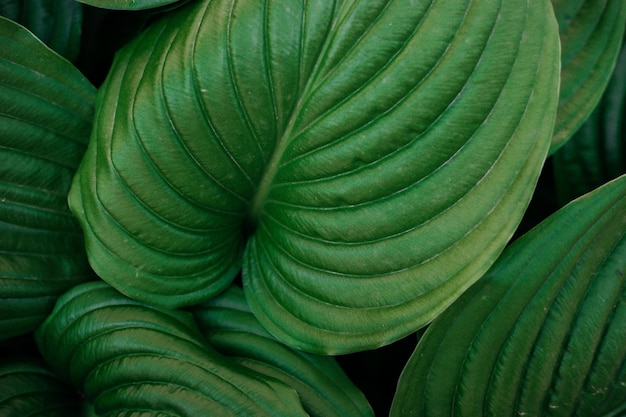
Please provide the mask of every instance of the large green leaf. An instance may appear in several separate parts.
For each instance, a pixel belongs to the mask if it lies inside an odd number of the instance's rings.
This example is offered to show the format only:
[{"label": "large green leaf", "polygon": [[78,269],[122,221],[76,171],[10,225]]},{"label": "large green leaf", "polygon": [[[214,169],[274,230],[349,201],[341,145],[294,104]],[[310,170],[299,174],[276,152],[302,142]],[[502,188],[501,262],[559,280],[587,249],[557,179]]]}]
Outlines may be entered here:
[{"label": "large green leaf", "polygon": [[568,142],[553,155],[553,162],[555,182],[558,199],[562,204],[566,203],[621,175],[626,173],[626,129],[625,121],[626,111],[626,47],[623,45],[619,60],[607,88],[597,108]]},{"label": "large green leaf", "polygon": [[626,253],[626,175],[567,205],[506,249],[490,271],[464,294],[429,327],[402,373],[392,409],[392,416],[560,416],[613,416],[615,411],[626,408]]},{"label": "large green leaf", "polygon": [[509,239],[526,208],[549,146],[558,98],[559,51],[557,25],[549,1],[377,1],[294,2],[285,0],[238,2],[224,0],[193,2],[158,20],[119,53],[98,98],[96,122],[89,149],[70,192],[70,205],[84,227],[90,262],[101,277],[127,295],[171,307],[197,303],[222,291],[239,271],[244,250],[243,285],[253,311],[274,336],[299,348],[322,353],[346,352],[379,346],[409,334],[430,321],[488,269]]},{"label": "large green leaf", "polygon": [[35,334],[40,349],[44,357],[57,373],[85,392],[86,399],[93,402],[98,415],[167,415],[195,417],[206,415],[251,416],[306,416],[295,391],[280,381],[249,369],[221,355],[207,344],[198,329],[190,313],[173,310],[161,310],[150,305],[128,299],[102,281],[80,284],[60,297],[54,310]]},{"label": "large green leaf", "polygon": [[373,411],[365,397],[347,377],[334,358],[309,354],[292,349],[279,342],[266,331],[250,311],[241,288],[232,285],[228,290],[193,310],[195,319],[211,346],[245,366],[266,375],[283,381],[297,391],[305,409],[310,416],[328,417],[373,416]]},{"label": "large green leaf", "polygon": [[81,408],[81,399],[72,387],[60,379],[38,359],[20,356],[0,359],[0,414],[4,417],[20,417],[31,416],[64,417],[78,416]]},{"label": "large green leaf", "polygon": [[0,340],[30,331],[41,322],[53,307],[55,298],[73,285],[86,279],[89,271],[79,224],[74,219],[67,205],[67,196],[74,173],[84,153],[91,128],[95,89],[70,63],[48,48],[23,27],[0,16],[0,143]]},{"label": "large green leaf", "polygon": [[559,26],[562,48],[562,66],[561,83],[558,113],[550,153],[554,153],[558,149],[576,132],[597,105],[609,80],[619,53],[626,22],[626,3],[622,0],[552,0]]},{"label": "large green leaf", "polygon": [[169,5],[175,3],[188,1],[190,0],[73,0],[93,6],[106,9],[123,10],[143,10],[156,8]]},{"label": "large green leaf", "polygon": [[20,23],[31,31],[40,39],[57,52],[68,59],[73,60],[78,56],[81,40],[83,10],[81,5],[74,0],[2,0],[0,4],[0,15]]}]

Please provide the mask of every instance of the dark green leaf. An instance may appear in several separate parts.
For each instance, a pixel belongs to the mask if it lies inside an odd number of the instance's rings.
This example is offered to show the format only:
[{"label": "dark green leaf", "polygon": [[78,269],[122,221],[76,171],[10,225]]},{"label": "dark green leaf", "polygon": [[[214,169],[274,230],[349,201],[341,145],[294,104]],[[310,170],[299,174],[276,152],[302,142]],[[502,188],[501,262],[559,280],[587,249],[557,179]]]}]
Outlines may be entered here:
[{"label": "dark green leaf", "polygon": [[126,10],[142,10],[151,9],[172,4],[174,3],[189,0],[76,0],[82,3],[105,9]]},{"label": "dark green leaf", "polygon": [[609,416],[626,406],[626,258],[626,175],[567,205],[510,246],[487,274],[465,293],[428,328],[402,374],[392,409],[391,416],[516,416]]},{"label": "dark green leaf", "polygon": [[568,142],[553,155],[555,181],[557,194],[559,201],[564,204],[621,175],[626,173],[626,128],[625,122],[626,110],[626,47],[623,47],[617,64],[610,82],[597,108]]},{"label": "dark green leaf", "polygon": [[191,315],[182,311],[164,310],[126,298],[101,280],[76,286],[60,298],[53,312],[36,332],[37,342],[44,357],[58,373],[82,390],[99,415],[157,415],[198,417],[206,415],[251,416],[306,416],[295,391],[278,380],[256,372],[225,357],[206,344]]},{"label": "dark green leaf", "polygon": [[607,85],[619,53],[626,22],[626,3],[622,0],[552,0],[558,22],[562,48],[562,68],[559,107],[550,153],[554,153],[559,148],[574,134],[594,109]]},{"label": "dark green leaf", "polygon": [[550,3],[542,0],[494,2],[455,0],[437,2],[389,1],[292,2],[288,1],[238,2],[196,1],[162,18],[120,52],[98,99],[97,119],[89,151],[71,190],[70,203],[85,229],[90,260],[99,275],[127,295],[171,307],[198,303],[224,290],[239,270],[244,250],[243,284],[253,312],[272,334],[298,348],[320,353],[339,353],[371,348],[395,341],[431,321],[489,268],[512,234],[526,208],[548,149],[555,117],[559,68],[558,32]]},{"label": "dark green leaf", "polygon": [[95,90],[71,64],[48,48],[20,25],[0,16],[0,143],[0,256],[0,340],[31,331],[42,321],[52,308],[56,297],[75,284],[87,278],[89,269],[86,261],[82,234],[67,205],[67,196],[73,175],[84,153],[91,128]]},{"label": "dark green leaf", "polygon": [[71,386],[62,381],[38,359],[26,357],[12,357],[0,359],[0,414],[4,417],[42,416],[51,417],[69,417],[78,416],[81,406],[81,399]]},{"label": "dark green leaf", "polygon": [[82,6],[74,0],[5,0],[0,3],[0,15],[15,21],[26,27],[45,43],[58,53],[70,60],[74,60],[78,55],[80,47],[82,19]]},{"label": "dark green leaf", "polygon": [[228,290],[204,304],[194,309],[194,317],[211,346],[245,366],[286,383],[297,391],[305,409],[310,416],[328,417],[373,416],[373,412],[364,396],[347,377],[334,358],[304,353],[286,346],[275,339],[265,330],[251,312],[245,300],[243,292],[239,287],[231,286]]}]

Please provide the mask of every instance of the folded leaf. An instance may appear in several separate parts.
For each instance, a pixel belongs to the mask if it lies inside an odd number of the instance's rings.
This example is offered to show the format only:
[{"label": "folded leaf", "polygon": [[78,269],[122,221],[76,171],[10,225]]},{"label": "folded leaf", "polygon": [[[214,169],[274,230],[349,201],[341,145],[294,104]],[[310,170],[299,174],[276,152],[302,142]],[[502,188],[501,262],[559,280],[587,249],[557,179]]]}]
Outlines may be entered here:
[{"label": "folded leaf", "polygon": [[33,330],[52,309],[56,297],[77,283],[87,279],[89,268],[86,260],[82,233],[67,204],[67,196],[74,173],[85,151],[88,138],[91,130],[95,89],[70,63],[48,48],[23,27],[0,16],[0,143],[0,252],[0,340]]},{"label": "folded leaf", "polygon": [[83,11],[81,5],[74,0],[5,0],[0,3],[0,15],[19,23],[27,28],[52,49],[69,60],[73,60],[77,58],[80,48]]},{"label": "folded leaf", "polygon": [[253,312],[271,333],[295,347],[319,353],[339,353],[372,348],[397,340],[429,322],[487,270],[511,236],[527,206],[549,146],[556,110],[559,67],[558,31],[550,3],[544,0],[495,2],[451,0],[433,2],[381,1],[294,2],[283,0],[241,2],[195,1],[160,19],[120,52],[98,99],[97,121],[87,155],[69,195],[72,208],[84,226],[90,263],[102,278],[129,296],[170,307],[196,304],[224,290],[243,265],[244,289]]},{"label": "folded leaf", "polygon": [[465,293],[429,327],[402,373],[391,412],[391,416],[540,416],[615,416],[626,408],[626,273],[626,175],[567,205],[519,239],[505,251],[490,271]]},{"label": "folded leaf", "polygon": [[552,0],[559,27],[562,49],[562,68],[560,93],[556,124],[550,152],[552,154],[571,138],[597,105],[608,83],[619,53],[626,24],[626,2],[619,0]]},{"label": "folded leaf", "polygon": [[214,348],[245,366],[261,373],[280,380],[292,387],[298,392],[305,410],[311,416],[327,417],[334,416],[374,416],[373,411],[363,394],[353,385],[334,358],[309,354],[292,349],[273,338],[261,325],[251,312],[245,300],[243,292],[240,287],[232,286],[223,293],[192,310],[201,331]]},{"label": "folded leaf", "polygon": [[552,156],[556,190],[559,203],[564,204],[580,196],[621,175],[626,173],[626,133],[625,117],[626,113],[626,46],[623,46],[616,66],[608,86],[595,110],[571,139]]},{"label": "folded leaf", "polygon": [[78,416],[81,408],[81,400],[79,396],[71,386],[62,381],[38,359],[27,357],[11,357],[0,360],[0,412],[3,417],[45,416],[50,417],[59,417]]},{"label": "folded leaf", "polygon": [[128,299],[100,280],[76,286],[60,298],[52,313],[35,334],[40,349],[47,362],[62,376],[84,392],[87,399],[93,402],[97,415],[168,415],[196,417],[204,415],[271,416],[306,416],[295,391],[278,380],[256,372],[224,357],[206,344],[190,314],[181,311],[161,310],[150,305]]}]

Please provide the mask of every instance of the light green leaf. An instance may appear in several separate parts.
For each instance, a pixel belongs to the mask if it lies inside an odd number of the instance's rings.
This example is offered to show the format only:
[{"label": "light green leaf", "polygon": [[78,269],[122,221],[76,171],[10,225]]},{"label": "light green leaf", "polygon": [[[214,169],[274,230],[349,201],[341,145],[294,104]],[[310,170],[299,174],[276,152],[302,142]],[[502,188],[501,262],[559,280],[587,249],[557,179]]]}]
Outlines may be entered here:
[{"label": "light green leaf", "polygon": [[84,391],[86,398],[93,403],[97,415],[166,415],[195,417],[205,415],[252,416],[306,416],[295,391],[278,380],[256,372],[222,356],[205,342],[190,313],[173,310],[161,310],[153,306],[128,299],[100,280],[79,285],[60,297],[54,310],[35,334],[40,351],[56,372]]},{"label": "light green leaf", "polygon": [[551,154],[561,147],[579,128],[591,113],[599,101],[607,85],[619,54],[626,23],[626,3],[622,0],[552,0],[559,26],[562,48],[562,68],[559,104],[554,134],[550,150]]},{"label": "light green leaf", "polygon": [[85,230],[90,263],[102,278],[127,295],[171,307],[194,304],[210,298],[228,286],[243,264],[244,290],[254,313],[273,335],[295,347],[319,353],[339,353],[372,348],[397,340],[432,320],[489,268],[512,234],[526,209],[548,149],[556,111],[559,68],[558,32],[551,5],[547,0],[493,2],[456,0],[417,3],[411,0],[379,1],[293,2],[285,0],[238,2],[196,1],[160,19],[119,53],[98,99],[96,122],[88,153],[73,185],[69,201]]},{"label": "light green leaf", "polygon": [[49,417],[65,417],[78,416],[81,408],[81,399],[72,387],[61,380],[38,359],[22,356],[18,357],[1,358],[0,363],[0,412],[3,417],[44,416]]},{"label": "light green leaf", "polygon": [[560,203],[564,204],[621,175],[626,173],[626,128],[625,124],[626,106],[626,47],[623,46],[619,59],[607,88],[597,108],[568,142],[563,145],[553,156],[554,173],[557,196]]},{"label": "light green leaf", "polygon": [[610,416],[626,407],[626,273],[626,175],[565,206],[507,248],[490,271],[465,293],[427,329],[401,376],[391,412],[391,416],[540,416]]},{"label": "light green leaf", "polygon": [[74,173],[84,153],[91,128],[95,89],[70,63],[48,48],[23,27],[0,16],[0,143],[0,245],[0,340],[33,330],[52,309],[56,297],[75,284],[87,279],[89,269],[86,261],[82,234],[67,205],[67,196]]},{"label": "light green leaf", "polygon": [[244,297],[243,291],[239,287],[231,286],[223,293],[200,306],[194,308],[193,313],[201,331],[214,348],[245,366],[265,375],[281,380],[298,392],[305,410],[311,416],[327,417],[374,416],[373,411],[361,391],[350,381],[334,358],[309,354],[292,349],[273,338],[261,325],[251,312]]},{"label": "light green leaf", "polygon": [[29,29],[40,39],[58,53],[70,60],[74,60],[78,56],[81,40],[83,10],[81,5],[74,0],[5,0],[0,3],[0,15],[17,22]]},{"label": "light green leaf", "polygon": [[123,10],[141,10],[152,9],[180,2],[182,3],[190,0],[74,0],[86,4],[104,9]]}]

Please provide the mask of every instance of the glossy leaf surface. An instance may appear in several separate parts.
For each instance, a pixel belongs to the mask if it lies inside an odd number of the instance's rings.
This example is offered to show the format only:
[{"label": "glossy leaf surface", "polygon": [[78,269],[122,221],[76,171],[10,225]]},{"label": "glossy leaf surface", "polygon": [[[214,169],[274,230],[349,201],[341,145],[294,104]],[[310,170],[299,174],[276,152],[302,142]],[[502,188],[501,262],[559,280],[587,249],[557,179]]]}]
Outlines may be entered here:
[{"label": "glossy leaf surface", "polygon": [[297,391],[305,409],[310,416],[328,417],[373,416],[373,412],[366,399],[357,387],[353,385],[334,358],[310,354],[295,350],[279,342],[266,331],[250,311],[241,288],[232,285],[228,290],[193,310],[194,316],[202,333],[207,339],[210,345],[241,364],[258,372],[283,381]]},{"label": "glossy leaf surface", "polygon": [[626,125],[625,121],[626,111],[626,48],[622,47],[619,59],[607,88],[596,109],[569,141],[553,155],[554,172],[557,195],[560,202],[564,204],[621,175],[626,173]]},{"label": "glossy leaf surface", "polygon": [[565,207],[518,240],[506,250],[489,272],[465,293],[428,328],[402,374],[392,409],[391,416],[540,416],[613,416],[626,409],[626,268],[626,177],[621,177]]},{"label": "glossy leaf surface", "polygon": [[626,3],[622,0],[552,0],[559,26],[562,48],[562,68],[560,96],[554,135],[550,152],[553,153],[565,143],[575,133],[597,105],[608,83],[620,50],[626,22]]},{"label": "glossy leaf surface", "polygon": [[81,406],[81,399],[72,387],[60,379],[39,360],[28,357],[7,357],[0,359],[0,414],[4,417],[14,417],[35,416],[58,417],[78,416]]},{"label": "glossy leaf surface", "polygon": [[82,6],[75,0],[5,0],[0,3],[0,15],[19,23],[33,32],[36,36],[59,54],[70,60],[74,60],[79,52],[81,40],[81,29],[83,15]]},{"label": "glossy leaf surface", "polygon": [[171,307],[196,304],[225,289],[243,264],[244,290],[254,313],[272,334],[298,348],[321,353],[337,353],[372,348],[397,340],[429,322],[488,269],[513,233],[529,201],[549,146],[556,111],[559,51],[557,27],[550,3],[544,0],[493,2],[454,0],[415,3],[411,1],[240,2],[224,1],[195,1],[162,18],[120,52],[98,99],[96,125],[88,153],[71,190],[70,203],[85,229],[90,262],[101,277],[127,295]]},{"label": "glossy leaf surface", "polygon": [[96,413],[103,416],[134,415],[168,415],[196,417],[207,414],[230,416],[306,416],[295,391],[281,382],[242,366],[218,353],[205,342],[190,314],[181,311],[161,310],[149,305],[128,299],[101,281],[76,286],[60,298],[53,312],[36,332],[37,342],[44,357],[57,372],[84,392],[87,399],[94,404]]},{"label": "glossy leaf surface", "polygon": [[20,25],[0,16],[0,143],[0,340],[33,330],[52,309],[56,297],[75,284],[87,278],[89,268],[86,260],[82,234],[67,205],[67,196],[73,176],[85,151],[91,128],[95,90],[83,76],[67,61],[48,48]]}]

